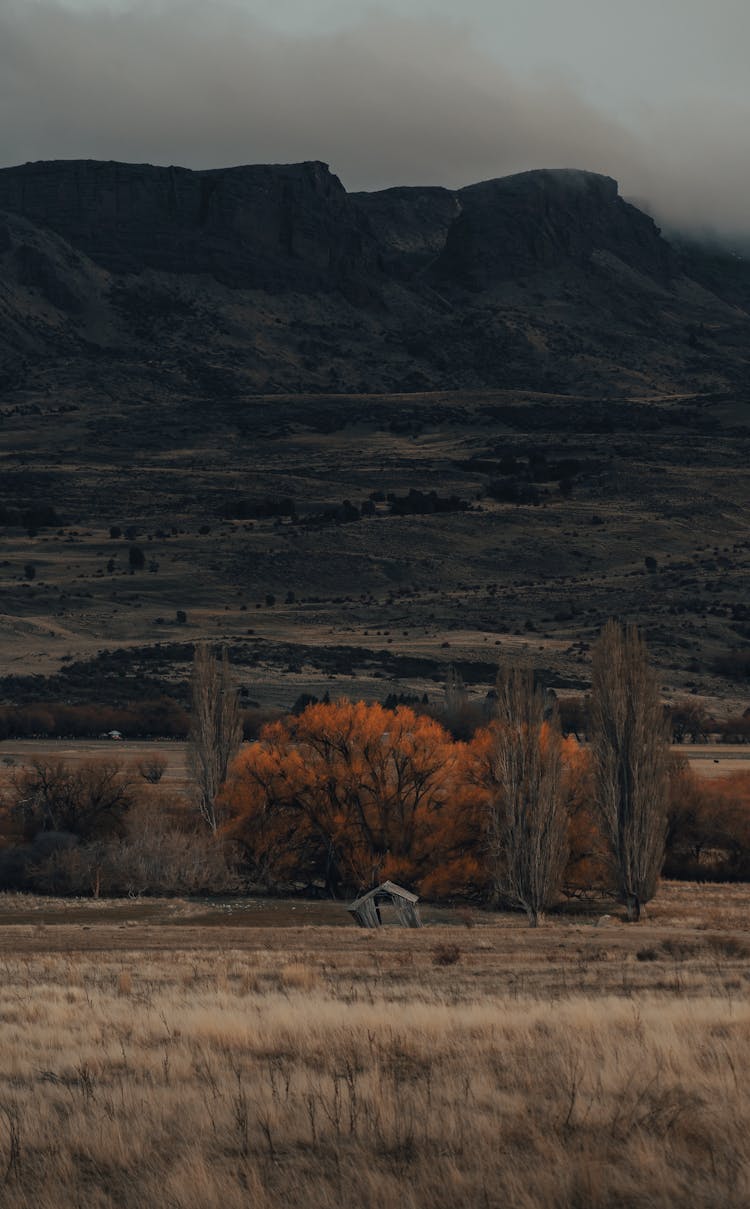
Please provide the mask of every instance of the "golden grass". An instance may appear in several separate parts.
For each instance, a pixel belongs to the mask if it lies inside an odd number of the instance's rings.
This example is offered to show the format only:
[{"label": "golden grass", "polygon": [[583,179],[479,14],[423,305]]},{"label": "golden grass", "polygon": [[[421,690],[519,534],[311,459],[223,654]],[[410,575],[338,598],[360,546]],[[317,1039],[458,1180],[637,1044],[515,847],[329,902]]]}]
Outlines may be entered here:
[{"label": "golden grass", "polygon": [[[91,928],[6,926],[0,966],[0,1203],[4,1209],[142,1209],[334,1208],[467,1209],[484,1206],[656,1209],[668,1206],[746,1206],[750,1201],[750,936],[747,931],[747,892],[709,891],[731,903],[733,926],[706,931],[651,919],[639,927],[558,922],[536,933],[493,920],[470,930],[444,927],[373,934],[338,928],[171,928],[142,923],[124,931],[93,920]],[[439,947],[455,947],[459,958],[447,965],[434,962]],[[664,916],[684,907],[669,887],[664,897]]]}]

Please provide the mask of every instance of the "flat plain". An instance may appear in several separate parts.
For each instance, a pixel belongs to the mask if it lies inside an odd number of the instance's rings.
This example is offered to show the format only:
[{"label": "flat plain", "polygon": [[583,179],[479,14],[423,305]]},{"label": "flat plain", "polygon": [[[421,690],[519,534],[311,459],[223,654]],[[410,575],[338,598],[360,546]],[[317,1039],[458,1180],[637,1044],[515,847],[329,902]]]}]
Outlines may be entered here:
[{"label": "flat plain", "polygon": [[[140,764],[154,756],[163,757],[166,763],[160,783],[162,787],[184,792],[188,788],[187,744],[179,740],[150,740],[8,739],[0,743],[0,787],[22,769],[31,767],[34,762],[62,762],[71,769],[91,761],[113,761],[136,773]],[[750,770],[750,744],[681,744],[672,746],[673,755],[687,759],[692,769],[701,776],[712,778]]]},{"label": "flat plain", "polygon": [[745,1206],[750,1195],[750,1162],[746,1142],[750,1118],[750,941],[747,888],[666,883],[640,926],[592,916],[555,917],[533,933],[516,916],[442,911],[420,931],[355,929],[340,905],[277,901],[275,924],[265,907],[172,901],[87,903],[4,896],[0,904],[0,1014],[3,1024],[0,1073],[0,1174],[4,1207],[79,1205],[124,1209],[150,1204],[182,1209],[247,1206],[455,1206],[590,1207]]}]

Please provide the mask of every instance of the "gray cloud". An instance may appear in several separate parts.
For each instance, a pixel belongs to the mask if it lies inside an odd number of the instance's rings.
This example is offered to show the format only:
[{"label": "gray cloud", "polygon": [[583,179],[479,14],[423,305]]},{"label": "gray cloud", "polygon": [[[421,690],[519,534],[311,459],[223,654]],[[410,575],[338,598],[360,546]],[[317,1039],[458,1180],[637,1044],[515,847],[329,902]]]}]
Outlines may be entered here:
[{"label": "gray cloud", "polygon": [[88,157],[202,166],[324,158],[350,189],[421,183],[459,185],[531,167],[584,167],[618,177],[624,194],[640,199],[666,222],[750,233],[744,202],[750,183],[750,162],[741,152],[750,120],[750,97],[731,89],[721,104],[699,95],[617,115],[588,101],[575,81],[552,71],[517,74],[480,47],[467,27],[433,16],[398,18],[380,11],[318,35],[273,31],[230,0],[75,10],[44,0],[0,0],[0,161],[7,164],[40,158]]}]

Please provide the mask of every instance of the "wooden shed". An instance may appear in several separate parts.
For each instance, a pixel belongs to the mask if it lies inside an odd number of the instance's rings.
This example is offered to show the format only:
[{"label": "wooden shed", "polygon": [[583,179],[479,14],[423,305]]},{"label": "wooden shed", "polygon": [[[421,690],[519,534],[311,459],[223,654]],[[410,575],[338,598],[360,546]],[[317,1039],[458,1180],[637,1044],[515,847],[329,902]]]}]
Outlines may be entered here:
[{"label": "wooden shed", "polygon": [[386,904],[394,908],[396,920],[403,927],[417,928],[422,926],[417,907],[418,896],[389,881],[385,882],[356,899],[347,909],[361,927],[376,928],[383,925],[381,907]]}]

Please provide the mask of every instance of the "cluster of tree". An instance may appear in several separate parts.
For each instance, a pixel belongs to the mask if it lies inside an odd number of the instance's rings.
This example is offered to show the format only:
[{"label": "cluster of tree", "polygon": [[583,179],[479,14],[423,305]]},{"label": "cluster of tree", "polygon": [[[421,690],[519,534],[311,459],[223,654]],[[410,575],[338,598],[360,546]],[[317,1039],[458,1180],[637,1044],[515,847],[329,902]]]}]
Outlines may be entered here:
[{"label": "cluster of tree", "polygon": [[443,498],[434,491],[424,492],[412,488],[405,496],[398,496],[390,493],[387,497],[390,504],[391,514],[395,516],[416,515],[426,515],[469,510],[469,502],[454,494]]},{"label": "cluster of tree", "polygon": [[0,503],[0,524],[12,527],[22,527],[28,529],[37,529],[49,527],[59,528],[62,523],[61,519],[53,506],[49,504],[43,504],[29,505]]},{"label": "cluster of tree", "polygon": [[178,739],[187,737],[191,721],[186,710],[171,698],[163,697],[155,700],[145,700],[121,708],[98,705],[71,705],[63,703],[44,703],[19,706],[0,706],[0,739],[50,737],[77,738],[94,738],[113,730],[119,731],[125,738],[157,737]]},{"label": "cluster of tree", "polygon": [[434,490],[424,492],[412,487],[405,495],[399,496],[394,493],[372,492],[369,498],[359,503],[346,499],[305,515],[298,515],[294,499],[280,498],[262,500],[236,499],[226,502],[221,509],[221,515],[228,519],[288,518],[305,526],[312,527],[354,523],[362,518],[374,516],[377,512],[376,504],[388,502],[391,516],[424,515],[468,510],[470,503],[456,495],[442,497]]},{"label": "cluster of tree", "polygon": [[266,497],[262,499],[237,498],[228,501],[220,508],[220,515],[228,519],[254,519],[287,518],[294,519],[296,515],[296,506],[293,497]]},{"label": "cluster of tree", "polygon": [[[532,926],[562,898],[609,894],[623,903],[632,920],[652,896],[662,867],[672,876],[750,878],[750,774],[703,781],[669,753],[670,725],[638,631],[611,622],[605,627],[593,651],[592,686],[587,708],[588,743],[562,731],[557,703],[526,671],[512,670],[499,676],[491,722],[457,737],[438,719],[403,704],[300,701],[298,712],[266,722],[256,743],[241,749],[243,718],[227,660],[198,645],[194,654],[189,752],[192,792],[180,799],[161,788],[164,760],[144,761],[137,774],[107,760],[70,768],[59,762],[38,762],[12,777],[0,811],[0,886],[58,893],[191,893],[263,888],[286,892],[315,886],[335,896],[356,893],[390,877],[432,898],[466,898],[524,910]],[[455,671],[446,688],[446,716],[460,716],[466,693]]]},{"label": "cluster of tree", "polygon": [[594,654],[591,712],[592,739],[588,750],[562,735],[556,711],[529,673],[515,671],[499,677],[495,720],[467,741],[458,741],[434,719],[402,706],[393,711],[362,703],[311,704],[297,717],[279,721],[262,731],[260,742],[239,755],[218,804],[223,830],[240,846],[254,882],[277,887],[319,882],[333,894],[368,887],[388,877],[415,886],[428,896],[472,895],[524,909],[533,925],[567,888],[571,894],[596,889],[616,893],[634,920],[653,893],[664,857],[667,832],[669,775],[668,732],[656,682],[637,631],[612,624],[605,627]]},{"label": "cluster of tree", "polygon": [[[119,707],[104,705],[70,705],[65,703],[47,702],[15,706],[0,706],[0,739],[53,738],[75,739],[107,737],[110,731],[116,731],[125,739],[165,739],[186,740],[191,731],[191,714],[178,702],[167,696],[153,700],[146,700]],[[242,739],[257,740],[264,725],[280,716],[282,710],[252,705],[241,710]],[[303,693],[293,708],[299,711],[307,702]]]},{"label": "cluster of tree", "polygon": [[693,773],[686,759],[675,759],[671,762],[666,856],[664,871],[666,876],[693,880],[750,881],[750,772],[739,772],[714,778],[703,777]]},{"label": "cluster of tree", "polygon": [[239,884],[231,865],[229,849],[202,827],[188,802],[161,789],[158,762],[147,761],[138,769],[127,769],[118,761],[94,760],[72,767],[61,761],[38,760],[12,777],[0,811],[0,884],[1,888],[56,894],[89,895],[192,894],[235,890]]},{"label": "cluster of tree", "polygon": [[[750,742],[750,707],[741,714],[720,718],[714,716],[698,699],[684,698],[665,708],[671,741],[675,744],[704,743],[714,738],[721,742],[734,744]],[[580,740],[588,738],[591,727],[590,698],[581,696],[570,696],[559,701],[559,709],[561,726],[565,734],[572,734]]]},{"label": "cluster of tree", "polygon": [[736,650],[717,657],[715,663],[716,671],[721,675],[733,680],[744,681],[750,681],[750,653],[745,650]]}]

